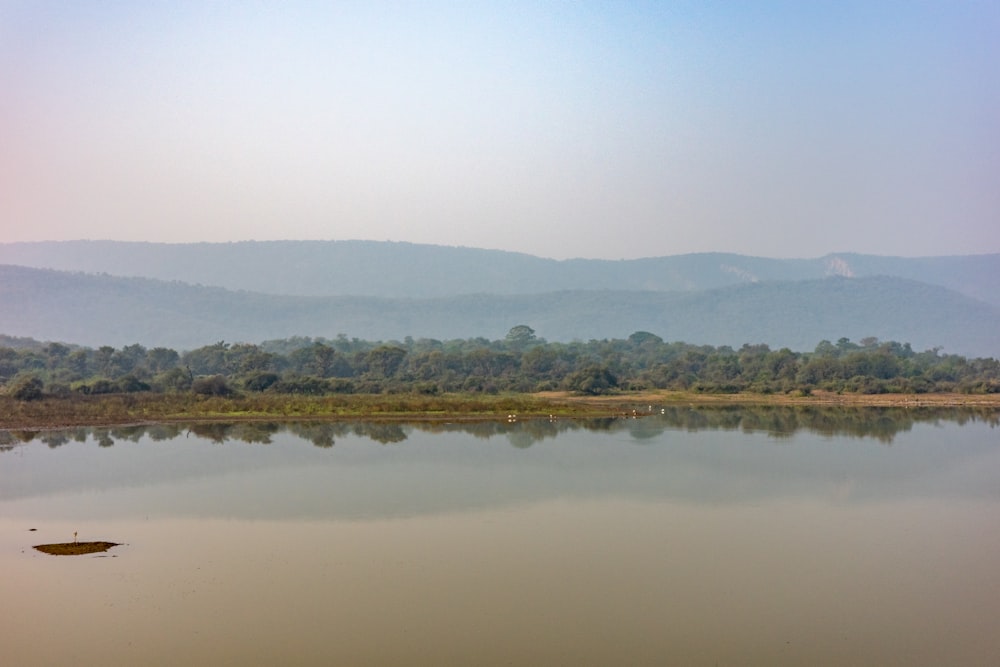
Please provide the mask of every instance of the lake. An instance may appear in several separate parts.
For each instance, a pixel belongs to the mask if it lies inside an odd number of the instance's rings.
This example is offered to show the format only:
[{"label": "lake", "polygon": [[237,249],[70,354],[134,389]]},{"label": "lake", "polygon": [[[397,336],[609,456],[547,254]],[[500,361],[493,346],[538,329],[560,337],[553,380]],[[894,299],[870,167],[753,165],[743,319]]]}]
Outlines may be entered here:
[{"label": "lake", "polygon": [[[946,410],[659,409],[651,416],[632,419],[457,423],[259,423],[163,425],[0,433],[0,650],[5,664],[264,665],[988,665],[1000,656],[1000,422],[996,413]],[[32,548],[36,544],[72,541],[75,532],[81,541],[105,540],[124,543],[101,555],[51,557]]]}]

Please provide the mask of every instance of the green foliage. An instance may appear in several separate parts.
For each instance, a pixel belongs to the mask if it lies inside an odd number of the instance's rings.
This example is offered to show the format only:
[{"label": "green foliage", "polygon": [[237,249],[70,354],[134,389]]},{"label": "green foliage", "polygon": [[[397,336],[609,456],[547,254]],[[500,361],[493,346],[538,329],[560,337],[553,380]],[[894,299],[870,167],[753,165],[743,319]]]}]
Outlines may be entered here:
[{"label": "green foliage", "polygon": [[176,366],[156,375],[153,379],[153,385],[157,391],[166,392],[177,392],[186,391],[190,389],[193,382],[192,374],[189,369],[177,367]]},{"label": "green foliage", "polygon": [[529,326],[522,324],[511,328],[507,334],[505,339],[507,343],[516,348],[522,348],[536,341],[535,330]]},{"label": "green foliage", "polygon": [[606,366],[590,365],[573,373],[565,380],[564,387],[567,389],[590,395],[598,395],[607,393],[618,387],[618,379]]},{"label": "green foliage", "polygon": [[134,375],[130,374],[120,379],[117,383],[121,392],[128,393],[147,391],[151,390],[151,385],[145,382]]},{"label": "green foliage", "polygon": [[226,379],[223,375],[212,375],[214,376],[203,377],[195,379],[191,385],[191,391],[196,394],[211,396],[230,396],[233,392]]},{"label": "green foliage", "polygon": [[277,373],[262,371],[256,371],[243,378],[243,385],[245,389],[256,392],[265,391],[279,381],[280,377]]},{"label": "green foliage", "polygon": [[96,395],[118,393],[118,387],[115,382],[104,378],[100,378],[88,383],[84,383],[77,385],[76,390],[80,393],[87,395]]},{"label": "green foliage", "polygon": [[655,334],[645,331],[637,331],[629,336],[628,341],[634,345],[658,345],[663,343],[663,339]]},{"label": "green foliage", "polygon": [[399,369],[404,359],[407,355],[407,350],[399,347],[386,345],[382,345],[368,352],[364,357],[364,365],[373,376],[379,378],[388,378],[394,376]]},{"label": "green foliage", "polygon": [[19,401],[34,401],[42,399],[44,395],[44,383],[38,376],[25,376],[16,379],[12,382],[8,392],[11,397]]},{"label": "green foliage", "polygon": [[596,395],[629,389],[694,390],[707,393],[807,393],[817,390],[864,393],[921,393],[951,391],[992,394],[1000,391],[1000,361],[941,354],[939,347],[916,353],[909,344],[867,338],[862,345],[841,337],[835,344],[822,340],[812,353],[797,353],[785,348],[774,350],[763,344],[746,344],[738,349],[667,342],[650,332],[638,331],[626,338],[551,344],[535,337],[529,326],[519,325],[502,341],[484,339],[379,341],[308,339],[275,340],[264,345],[217,343],[181,354],[166,348],[147,349],[137,343],[118,350],[108,345],[95,349],[57,345],[0,349],[0,382],[6,394],[33,401],[46,386],[51,397],[70,392],[85,395],[131,394],[150,391],[166,394],[190,392],[204,396],[227,397],[237,389],[258,393],[315,396],[342,394],[383,394],[414,393],[429,396],[458,392],[491,394],[559,389]]},{"label": "green foliage", "polygon": [[319,396],[330,393],[331,387],[327,380],[314,376],[289,376],[275,382],[269,386],[269,390],[273,393]]}]

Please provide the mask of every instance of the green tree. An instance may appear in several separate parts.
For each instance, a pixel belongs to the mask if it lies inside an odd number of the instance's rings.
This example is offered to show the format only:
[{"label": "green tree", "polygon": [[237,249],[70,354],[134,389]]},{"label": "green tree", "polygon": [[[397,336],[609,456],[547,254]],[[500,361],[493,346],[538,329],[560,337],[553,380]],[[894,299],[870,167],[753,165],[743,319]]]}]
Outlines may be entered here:
[{"label": "green tree", "polygon": [[64,364],[66,357],[70,354],[71,350],[68,346],[58,343],[53,342],[48,344],[43,351],[48,358],[48,368],[53,369],[58,368]]},{"label": "green tree", "polygon": [[520,324],[511,328],[507,334],[505,340],[508,344],[516,348],[522,348],[538,340],[533,329],[526,325]]},{"label": "green tree", "polygon": [[68,372],[69,378],[73,380],[79,380],[84,379],[90,375],[89,362],[89,356],[87,350],[79,349],[70,353],[65,362],[65,367]]},{"label": "green tree", "polygon": [[157,390],[163,392],[177,392],[186,391],[191,388],[193,378],[190,370],[179,366],[174,367],[160,373],[155,376],[152,383]]},{"label": "green tree", "polygon": [[112,377],[113,373],[113,369],[112,360],[116,350],[110,346],[100,346],[95,352],[94,359],[97,372],[106,377]]},{"label": "green tree", "polygon": [[227,372],[227,353],[230,346],[222,340],[214,344],[206,346],[187,352],[183,357],[183,361],[195,375],[205,375],[222,374]]},{"label": "green tree", "polygon": [[653,344],[658,345],[664,342],[662,338],[652,333],[645,331],[637,331],[628,336],[628,342],[635,346]]},{"label": "green tree", "polygon": [[260,392],[267,389],[279,381],[280,379],[277,373],[264,371],[256,371],[244,377],[243,384],[244,388],[250,391]]},{"label": "green tree", "polygon": [[590,365],[570,375],[565,382],[565,387],[570,390],[592,395],[604,394],[618,387],[618,379],[606,366]]},{"label": "green tree", "polygon": [[124,347],[112,356],[113,377],[118,377],[138,371],[145,360],[146,354],[146,348],[139,344],[133,344]]},{"label": "green tree", "polygon": [[172,349],[161,347],[155,347],[146,353],[146,362],[152,372],[157,373],[163,372],[172,369],[178,365],[180,358],[178,353]]},{"label": "green tree", "polygon": [[394,376],[408,353],[405,349],[393,346],[383,345],[368,352],[365,356],[365,362],[371,374],[376,377],[387,378]]}]

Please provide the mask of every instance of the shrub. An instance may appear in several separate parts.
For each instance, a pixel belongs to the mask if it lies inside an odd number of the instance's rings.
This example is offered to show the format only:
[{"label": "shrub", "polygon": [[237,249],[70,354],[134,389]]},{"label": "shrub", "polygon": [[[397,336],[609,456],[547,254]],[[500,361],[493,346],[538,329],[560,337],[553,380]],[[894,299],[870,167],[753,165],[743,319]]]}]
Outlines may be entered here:
[{"label": "shrub", "polygon": [[44,385],[42,380],[35,376],[27,376],[15,380],[9,388],[9,395],[15,399],[21,401],[29,401],[40,400],[44,395],[43,389]]},{"label": "shrub", "polygon": [[89,384],[83,384],[77,390],[84,394],[91,394],[96,395],[118,393],[119,389],[118,385],[114,382],[104,378],[95,380]]},{"label": "shrub", "polygon": [[603,366],[591,365],[570,375],[564,383],[567,389],[586,394],[595,395],[606,393],[613,389],[618,387],[618,379],[608,368]]},{"label": "shrub", "polygon": [[250,391],[260,392],[264,391],[279,381],[280,377],[277,373],[263,371],[253,373],[244,379],[243,384],[244,388]]},{"label": "shrub", "polygon": [[351,380],[344,378],[332,378],[327,380],[330,393],[343,393],[350,394],[355,392],[355,388],[354,384]]},{"label": "shrub", "polygon": [[285,394],[293,394],[317,396],[325,395],[329,390],[329,384],[325,379],[315,376],[306,376],[290,375],[271,384],[269,388],[270,392]]},{"label": "shrub", "polygon": [[191,383],[191,391],[196,394],[214,396],[227,396],[233,393],[227,382],[225,377],[221,375],[215,375],[211,376],[198,378]]},{"label": "shrub", "polygon": [[187,368],[175,367],[158,374],[153,379],[153,384],[158,391],[169,392],[180,392],[190,390],[193,381],[191,373]]},{"label": "shrub", "polygon": [[117,384],[120,391],[128,393],[150,391],[152,386],[133,375],[127,375],[119,380]]}]

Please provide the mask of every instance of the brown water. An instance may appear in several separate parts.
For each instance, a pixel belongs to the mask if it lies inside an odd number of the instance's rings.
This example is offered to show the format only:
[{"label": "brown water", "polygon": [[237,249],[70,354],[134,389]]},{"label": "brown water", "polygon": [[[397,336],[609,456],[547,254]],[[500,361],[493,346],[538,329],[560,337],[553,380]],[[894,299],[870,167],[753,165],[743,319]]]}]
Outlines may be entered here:
[{"label": "brown water", "polygon": [[[919,423],[885,441],[798,431],[781,435],[721,429],[650,428],[649,424],[605,424],[599,432],[576,428],[524,437],[540,427],[517,424],[478,434],[400,427],[405,440],[382,445],[361,428],[340,428],[334,447],[319,447],[280,426],[256,444],[193,435],[157,440],[145,432],[76,432],[69,441],[31,442],[0,451],[0,654],[5,665],[97,664],[580,665],[989,665],[1000,653],[1000,438],[989,423]],[[31,544],[72,540],[74,530],[82,539],[126,542],[101,556],[55,557],[35,552]]]}]

